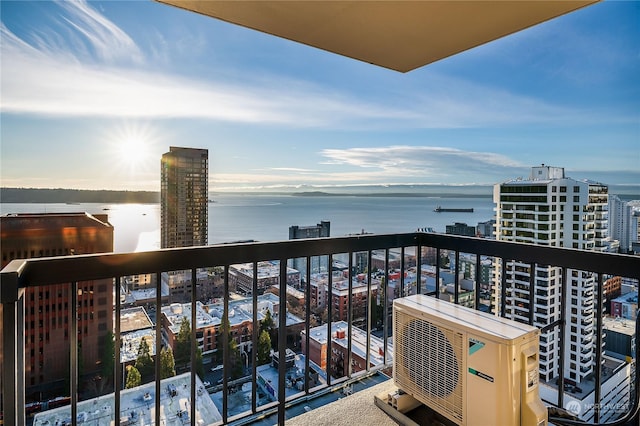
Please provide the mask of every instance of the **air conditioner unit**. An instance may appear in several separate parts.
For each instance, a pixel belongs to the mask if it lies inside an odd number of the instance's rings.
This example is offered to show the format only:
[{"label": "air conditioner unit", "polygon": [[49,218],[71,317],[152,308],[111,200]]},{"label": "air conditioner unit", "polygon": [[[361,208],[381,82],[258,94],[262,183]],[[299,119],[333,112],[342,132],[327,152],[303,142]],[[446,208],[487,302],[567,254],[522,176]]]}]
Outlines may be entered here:
[{"label": "air conditioner unit", "polygon": [[457,425],[530,425],[535,426],[546,425],[548,421],[547,411],[539,396],[538,385],[539,374],[538,365],[539,330],[533,327],[423,295],[415,295],[397,299],[393,302],[394,382],[397,387],[434,411]]}]

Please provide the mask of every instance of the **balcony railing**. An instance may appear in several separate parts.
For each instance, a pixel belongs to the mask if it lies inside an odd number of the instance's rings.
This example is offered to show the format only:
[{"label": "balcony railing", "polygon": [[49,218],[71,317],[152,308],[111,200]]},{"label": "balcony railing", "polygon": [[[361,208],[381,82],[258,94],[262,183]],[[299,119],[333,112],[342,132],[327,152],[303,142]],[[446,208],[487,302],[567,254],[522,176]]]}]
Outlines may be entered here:
[{"label": "balcony railing", "polygon": [[[461,254],[473,256],[475,276],[468,277],[473,284],[473,307],[505,316],[508,289],[507,274],[501,276],[501,291],[491,296],[486,296],[486,284],[481,282],[481,259],[492,258],[496,273],[507,270],[507,262],[529,265],[531,271],[537,270],[535,265],[560,267],[564,283],[569,269],[592,272],[596,276],[595,311],[595,366],[603,363],[602,347],[603,283],[606,276],[616,275],[640,281],[640,258],[636,257],[439,234],[418,232],[405,234],[369,235],[262,243],[248,243],[174,249],[124,254],[103,254],[15,260],[2,270],[0,278],[2,310],[2,402],[5,424],[25,425],[30,420],[25,409],[25,289],[69,282],[69,399],[72,425],[78,423],[79,384],[78,329],[81,322],[77,311],[79,282],[108,279],[114,284],[114,316],[115,360],[120,360],[121,331],[119,318],[123,308],[120,296],[120,285],[126,277],[141,274],[155,274],[156,290],[155,348],[160,348],[164,345],[161,315],[162,297],[162,274],[169,271],[191,271],[191,324],[196,324],[197,270],[221,266],[223,323],[230,318],[230,269],[232,265],[247,263],[253,265],[253,289],[247,297],[253,308],[252,324],[258,324],[258,262],[271,261],[279,266],[279,286],[277,292],[281,314],[277,318],[277,359],[285,360],[289,349],[300,352],[287,338],[287,315],[282,315],[287,305],[287,264],[294,259],[303,259],[306,268],[300,290],[304,293],[302,346],[308,351],[304,361],[304,383],[293,396],[285,390],[290,387],[286,362],[277,362],[277,383],[273,383],[275,401],[260,405],[258,399],[260,383],[256,350],[245,351],[246,365],[251,367],[243,380],[250,384],[250,407],[239,413],[229,411],[230,392],[234,384],[226,373],[222,375],[221,420],[204,419],[205,423],[241,424],[271,413],[277,416],[277,424],[284,424],[288,406],[391,366],[391,307],[393,298],[413,291],[459,302],[462,289],[457,270],[453,272],[454,293],[446,293],[438,286],[430,287],[426,272],[435,270],[435,283],[441,282],[450,253],[455,253],[455,267],[461,270]],[[366,284],[366,308],[355,318],[352,296],[348,298],[345,317],[340,318],[333,303],[325,303],[321,313],[311,303],[312,261],[317,257],[324,258],[329,271],[338,259],[344,262],[348,294],[352,294],[356,275]],[[327,365],[318,367],[310,359],[310,328],[318,323],[329,330],[340,319],[346,323],[346,350],[339,364],[331,365],[332,338],[326,338]],[[566,309],[562,306],[557,320],[542,327],[542,332],[559,329],[557,377],[553,385],[558,389],[557,400],[545,402],[563,408],[565,399],[565,352],[569,342],[565,335]],[[114,424],[121,424],[120,414],[126,410],[121,403],[124,381],[123,365],[116,361],[113,374]],[[639,374],[632,377],[630,404],[618,423],[638,424]],[[232,360],[228,327],[222,327],[222,363],[224,372],[230,371]],[[357,369],[352,345],[359,329],[366,338],[364,364]],[[188,413],[196,413],[198,392],[195,367],[190,370]],[[156,362],[153,399],[156,408],[161,406],[160,362]],[[595,401],[600,401],[602,395],[603,369],[594,367]],[[196,326],[191,328],[191,365],[196,365]],[[149,423],[159,425],[166,414],[156,409]],[[528,283],[531,287],[529,306],[534,306],[536,291],[535,276]],[[323,380],[311,383],[308,372],[319,368]],[[259,339],[257,326],[248,334],[255,348]],[[374,353],[371,342],[375,333],[379,333],[381,345]],[[594,421],[600,421],[600,405],[594,404]],[[562,304],[568,300],[567,289],[562,285]],[[380,288],[374,296],[376,274],[380,276]],[[333,288],[334,274],[327,275],[328,288]],[[534,309],[524,319],[534,325]],[[328,290],[313,297],[329,300]],[[192,426],[198,424],[193,414],[188,420]],[[383,314],[378,319],[374,318],[379,305]],[[376,364],[371,361],[377,357],[382,361]],[[363,329],[354,328],[355,320]],[[581,366],[580,371],[588,371],[589,367]],[[638,344],[634,358],[638,360]]]}]

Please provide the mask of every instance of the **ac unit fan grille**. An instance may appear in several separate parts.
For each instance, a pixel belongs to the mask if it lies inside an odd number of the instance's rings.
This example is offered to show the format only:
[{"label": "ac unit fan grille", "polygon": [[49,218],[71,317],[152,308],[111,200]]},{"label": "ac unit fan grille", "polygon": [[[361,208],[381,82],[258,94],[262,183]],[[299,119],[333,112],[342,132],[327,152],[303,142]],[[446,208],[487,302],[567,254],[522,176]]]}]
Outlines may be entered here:
[{"label": "ac unit fan grille", "polygon": [[449,417],[453,420],[463,421],[463,397],[464,393],[462,375],[463,337],[461,333],[437,326],[427,320],[419,319],[405,313],[397,312],[396,319],[396,334],[394,352],[394,369],[397,386],[438,412]]}]

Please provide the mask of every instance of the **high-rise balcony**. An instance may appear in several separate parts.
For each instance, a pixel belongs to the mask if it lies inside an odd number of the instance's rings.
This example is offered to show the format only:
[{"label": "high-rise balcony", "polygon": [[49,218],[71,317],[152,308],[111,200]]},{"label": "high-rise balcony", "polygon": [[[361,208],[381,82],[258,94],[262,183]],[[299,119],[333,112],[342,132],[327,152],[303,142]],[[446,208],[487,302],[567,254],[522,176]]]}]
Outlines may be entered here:
[{"label": "high-rise balcony", "polygon": [[[402,251],[398,294],[404,294],[405,250],[414,248],[419,257],[423,248],[476,254],[474,306],[479,309],[489,306],[479,290],[481,256],[493,257],[503,272],[509,262],[528,263],[533,271],[536,264],[559,266],[565,279],[568,269],[591,271],[598,276],[595,345],[595,364],[602,364],[602,281],[608,274],[640,279],[640,258],[434,234],[414,233],[252,244],[238,244],[127,254],[100,254],[14,261],[1,272],[0,299],[2,306],[2,405],[4,423],[22,425],[32,420],[26,404],[26,358],[36,356],[25,353],[25,291],[57,283],[67,287],[71,298],[63,311],[68,334],[68,385],[69,419],[74,425],[107,407],[113,424],[131,423],[130,407],[125,403],[133,390],[123,390],[125,370],[120,362],[122,336],[119,319],[123,308],[120,297],[114,297],[114,362],[112,391],[100,396],[102,403],[85,411],[85,405],[99,402],[97,398],[85,401],[79,390],[83,368],[79,353],[78,331],[85,319],[78,307],[82,281],[110,279],[116,296],[120,296],[120,282],[133,274],[154,274],[156,278],[155,321],[156,348],[163,346],[161,274],[171,271],[191,271],[191,324],[196,324],[195,306],[199,298],[195,272],[200,268],[222,268],[222,324],[231,316],[229,271],[232,264],[247,263],[254,265],[253,288],[247,302],[252,306],[252,323],[258,325],[257,262],[274,260],[281,270],[277,296],[281,308],[294,305],[287,297],[287,260],[305,258],[307,279],[311,274],[311,258],[325,256],[330,266],[334,257],[348,257],[347,280],[351,296],[354,253],[364,253],[369,259],[367,267],[367,308],[362,329],[355,330],[352,299],[349,295],[346,319],[336,317],[332,303],[324,303],[325,309],[312,311],[309,278],[300,289],[306,295],[300,308],[306,348],[310,348],[310,329],[319,326],[330,332],[333,324],[343,320],[345,338],[326,339],[326,354],[337,355],[338,341],[346,342],[346,351],[333,358],[341,362],[342,371],[335,365],[313,366],[309,356],[303,358],[301,387],[292,386],[287,366],[291,352],[295,358],[300,352],[297,332],[289,334],[287,315],[278,315],[274,361],[278,361],[273,378],[266,381],[256,351],[239,353],[246,367],[237,379],[229,377],[235,352],[228,327],[222,327],[221,347],[222,383],[207,387],[192,367],[180,390],[161,378],[161,362],[156,362],[153,380],[138,402],[147,407],[147,415],[135,422],[159,425],[176,412],[187,413],[189,425],[245,423],[272,414],[272,423],[284,424],[298,402],[307,402],[336,388],[346,389],[391,366],[391,306],[395,292],[390,290],[389,250]],[[369,19],[355,7],[344,7],[342,2],[192,2],[161,0],[188,9],[395,70],[407,71],[572,11],[591,2],[481,2],[439,2],[349,2],[382,8]],[[558,330],[560,353],[558,371],[562,372],[568,338],[565,334],[566,306],[559,307],[560,318],[544,327],[543,331]],[[374,298],[371,259],[373,251],[383,251],[386,260],[381,272],[382,291]],[[220,396],[219,419],[201,405],[213,387]],[[364,362],[355,359],[352,336],[363,330],[366,342]],[[499,304],[489,308],[495,313],[505,316],[507,279],[503,274]],[[636,391],[623,422],[638,424],[638,395]],[[197,365],[196,326],[191,328],[190,365]],[[558,377],[558,398],[547,404],[564,406],[564,376]],[[168,404],[173,411],[161,411],[163,395],[168,390],[172,398],[181,394],[184,398]],[[600,401],[602,368],[595,368],[595,399]],[[32,339],[43,331],[44,324],[28,325]],[[432,294],[421,281],[415,290],[440,297],[438,286]],[[252,343],[259,343],[258,326],[247,332]],[[318,15],[319,3],[338,10]],[[320,16],[339,17],[339,22],[326,21],[317,26]],[[272,399],[263,401],[264,387],[273,390]],[[534,306],[535,284],[532,279],[529,306]],[[520,319],[534,324],[533,309]],[[354,38],[354,21],[366,36]],[[234,403],[239,398],[249,402],[240,411]],[[420,259],[416,263],[417,277],[427,262]],[[236,392],[242,380],[247,380],[247,391]],[[380,337],[381,345],[372,349],[373,336]],[[514,204],[502,204],[503,211],[514,211]],[[453,302],[459,302],[459,288],[456,284]],[[590,190],[593,194],[606,193],[605,188]],[[523,206],[532,212],[542,205]],[[606,215],[598,214],[595,219],[606,221]],[[595,422],[601,408],[596,403]],[[568,300],[564,287],[562,304]],[[384,19],[396,15],[403,19]],[[436,267],[436,283],[440,272]],[[425,19],[405,19],[419,16]]]},{"label": "high-rise balcony", "polygon": [[[216,268],[221,271],[222,297],[220,301],[223,323],[232,317],[231,296],[237,297],[230,288],[229,273],[231,264],[254,264],[253,290],[245,302],[253,307],[251,323],[258,324],[258,262],[270,261],[280,268],[280,284],[276,292],[281,314],[295,305],[287,292],[287,262],[292,259],[306,259],[306,270],[301,273],[310,278],[312,259],[325,255],[330,266],[339,258],[347,265],[344,273],[349,284],[356,273],[367,275],[366,312],[363,318],[355,318],[352,297],[347,298],[347,316],[340,318],[330,302],[320,311],[311,306],[311,282],[306,278],[298,289],[306,297],[295,312],[301,321],[300,329],[293,331],[288,324],[289,315],[277,315],[275,323],[276,346],[273,366],[259,362],[257,350],[242,349],[240,359],[244,367],[238,375],[231,377],[235,354],[228,328],[222,327],[219,367],[214,367],[222,374],[219,382],[206,385],[194,366],[181,376],[179,411],[189,416],[187,424],[249,424],[269,415],[272,423],[283,424],[304,406],[336,389],[351,389],[392,368],[391,316],[394,291],[389,286],[408,286],[403,272],[412,269],[416,277],[430,265],[422,254],[424,249],[435,248],[438,258],[447,252],[473,254],[478,265],[484,256],[491,257],[504,271],[506,263],[516,260],[535,269],[536,264],[558,266],[565,277],[569,268],[596,273],[596,323],[594,327],[594,366],[602,363],[603,280],[609,273],[640,280],[640,257],[557,248],[439,234],[418,232],[408,234],[376,235],[207,246],[125,254],[100,254],[12,261],[1,273],[3,335],[2,346],[2,399],[5,424],[23,425],[33,421],[32,412],[28,411],[25,378],[27,354],[25,350],[25,289],[64,283],[70,288],[68,356],[69,373],[66,411],[74,424],[100,411],[86,408],[97,401],[110,412],[116,425],[128,422],[131,390],[125,389],[124,365],[116,361],[111,377],[113,385],[99,396],[86,397],[79,391],[84,378],[77,334],[84,320],[78,313],[78,290],[84,281],[109,279],[114,289],[114,318],[119,319],[123,308],[119,284],[127,277],[139,274],[156,274],[156,297],[152,310],[160,315],[162,272],[189,270],[195,284],[196,271],[202,268]],[[149,424],[161,424],[169,416],[164,399],[169,379],[161,378],[161,363],[155,363],[155,371],[144,395]],[[564,372],[565,352],[569,350],[569,335],[565,335],[566,309],[562,306],[557,308],[559,319],[546,325],[542,331],[558,330],[560,338],[556,344],[560,352],[554,367]],[[480,292],[480,267],[475,267],[473,306],[502,316],[506,310],[507,277],[502,277],[502,304],[491,308]],[[336,325],[340,334],[326,340],[326,354],[332,354],[324,365],[314,362],[310,340],[318,330],[333,330]],[[391,285],[389,262],[389,252],[400,252],[400,278]],[[637,424],[638,393],[633,393],[622,422]],[[603,395],[601,386],[605,378],[601,369],[582,365],[581,372],[594,371],[596,401]],[[115,359],[120,359],[122,335],[119,320],[113,326]],[[162,319],[155,318],[155,347],[166,345]],[[296,360],[301,380],[294,386],[288,363],[276,359]],[[196,327],[191,327],[191,366],[197,365]],[[259,326],[244,330],[246,339],[257,348]],[[544,402],[550,406],[564,407],[565,392],[560,390],[556,399]],[[374,253],[385,258],[385,266],[379,270],[370,267]],[[439,289],[429,290],[423,280],[416,291],[440,298]],[[200,303],[198,287],[192,283],[190,306]],[[360,272],[354,267],[356,257],[369,259]],[[204,402],[210,396],[217,406],[213,415]],[[376,296],[374,274],[384,278]],[[565,377],[561,376],[554,381],[558,389],[564,389]],[[533,311],[518,319],[533,324]],[[354,349],[360,343],[366,354],[361,358]],[[192,324],[196,324],[196,309],[190,309]],[[531,306],[535,293],[535,283],[532,279]],[[564,287],[561,301],[569,301]],[[265,393],[265,386],[273,391],[269,399]],[[457,303],[459,294],[457,290],[451,299]],[[264,370],[272,370],[267,382]],[[640,375],[634,376],[636,390]],[[371,410],[378,410],[370,399]],[[353,294],[350,283],[347,294]],[[326,277],[331,284],[333,274]]]}]

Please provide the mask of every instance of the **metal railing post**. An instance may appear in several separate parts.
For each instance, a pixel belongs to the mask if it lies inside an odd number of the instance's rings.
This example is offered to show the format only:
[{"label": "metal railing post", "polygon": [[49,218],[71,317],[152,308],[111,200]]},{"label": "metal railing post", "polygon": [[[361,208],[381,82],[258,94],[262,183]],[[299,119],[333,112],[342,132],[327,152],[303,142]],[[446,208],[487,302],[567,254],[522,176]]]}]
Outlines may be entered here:
[{"label": "metal railing post", "polygon": [[78,379],[79,375],[78,368],[78,354],[79,350],[78,337],[79,326],[78,328],[78,294],[81,290],[78,285],[77,281],[70,283],[70,291],[71,299],[69,305],[70,306],[69,313],[70,318],[69,325],[69,338],[71,346],[70,351],[70,390],[71,418],[74,425],[77,420],[78,386]]},{"label": "metal railing post", "polygon": [[278,326],[278,414],[278,424],[284,426],[285,422],[286,383],[286,338],[287,332],[286,328],[287,308],[286,294],[287,278],[287,259],[280,258],[279,301]]},{"label": "metal railing post", "polygon": [[23,339],[24,333],[24,296],[24,289],[19,289],[18,272],[12,271],[2,274],[0,285],[0,301],[2,305],[2,334],[3,338],[2,345],[3,354],[2,373],[2,406],[4,419],[14,419],[17,426],[25,425],[24,406],[24,343]]}]

